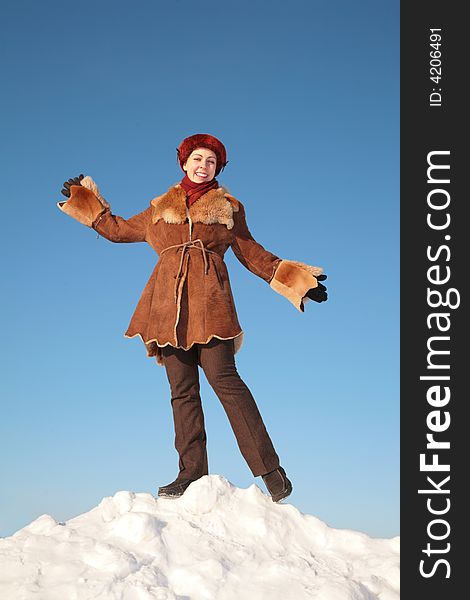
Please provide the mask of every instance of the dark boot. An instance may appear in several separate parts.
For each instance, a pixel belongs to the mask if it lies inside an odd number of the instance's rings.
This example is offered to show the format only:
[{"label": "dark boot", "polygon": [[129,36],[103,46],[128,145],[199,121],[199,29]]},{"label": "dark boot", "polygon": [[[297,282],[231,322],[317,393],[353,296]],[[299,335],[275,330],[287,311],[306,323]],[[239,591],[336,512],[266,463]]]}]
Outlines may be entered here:
[{"label": "dark boot", "polygon": [[278,502],[291,494],[292,490],[292,485],[286,475],[285,470],[281,467],[280,467],[262,476],[264,482],[274,502]]},{"label": "dark boot", "polygon": [[158,492],[158,498],[170,498],[172,499],[177,498],[183,495],[185,491],[194,480],[192,479],[176,479],[175,481],[165,486],[159,487]]}]

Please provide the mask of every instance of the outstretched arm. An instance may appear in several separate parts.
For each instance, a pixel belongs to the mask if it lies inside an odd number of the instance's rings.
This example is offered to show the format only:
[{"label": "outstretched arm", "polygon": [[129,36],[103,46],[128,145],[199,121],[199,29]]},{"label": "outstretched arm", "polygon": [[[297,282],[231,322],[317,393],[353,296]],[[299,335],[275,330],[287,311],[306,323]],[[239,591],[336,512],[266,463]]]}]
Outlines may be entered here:
[{"label": "outstretched arm", "polygon": [[234,253],[238,260],[249,270],[269,283],[272,279],[281,260],[279,257],[266,250],[263,246],[254,239],[247,226],[244,206],[239,202],[237,202],[238,211],[233,213],[234,225],[233,229],[234,239],[231,246]]},{"label": "outstretched arm", "polygon": [[238,202],[239,210],[234,213],[234,240],[232,244],[233,251],[242,264],[252,272],[261,277],[270,284],[270,287],[288,299],[299,311],[304,312],[304,303],[309,299],[319,302],[325,301],[327,297],[325,286],[318,282],[326,279],[322,268],[311,266],[301,262],[281,259],[268,251],[253,238],[246,223],[245,211],[243,205]]},{"label": "outstretched arm", "polygon": [[112,214],[110,205],[101,195],[97,186],[91,177],[80,176],[64,182],[63,195],[70,199],[57,203],[59,209],[88,227],[95,229],[100,235],[113,242],[120,242],[125,243],[146,241],[147,228],[151,220],[152,207],[150,206],[139,214],[127,219]]}]

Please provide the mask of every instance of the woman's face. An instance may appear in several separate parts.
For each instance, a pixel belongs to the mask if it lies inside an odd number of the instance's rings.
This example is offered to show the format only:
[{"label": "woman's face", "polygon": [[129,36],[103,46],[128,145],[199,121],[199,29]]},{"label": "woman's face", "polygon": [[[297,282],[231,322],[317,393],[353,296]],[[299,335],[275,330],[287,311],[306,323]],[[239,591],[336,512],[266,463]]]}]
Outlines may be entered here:
[{"label": "woman's face", "polygon": [[206,148],[197,148],[192,152],[183,166],[183,170],[187,173],[188,177],[192,182],[199,183],[211,181],[215,175],[217,158],[214,152]]}]

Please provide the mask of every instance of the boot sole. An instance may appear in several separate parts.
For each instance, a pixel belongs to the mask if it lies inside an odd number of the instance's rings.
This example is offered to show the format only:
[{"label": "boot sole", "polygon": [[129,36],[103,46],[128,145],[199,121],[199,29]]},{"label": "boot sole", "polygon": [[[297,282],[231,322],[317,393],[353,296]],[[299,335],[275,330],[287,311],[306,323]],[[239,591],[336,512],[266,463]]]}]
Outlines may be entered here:
[{"label": "boot sole", "polygon": [[286,498],[291,494],[293,489],[291,484],[290,486],[289,484],[288,488],[287,488],[278,494],[271,496],[272,500],[277,503]]},{"label": "boot sole", "polygon": [[173,499],[174,498],[178,498],[182,496],[188,488],[195,480],[193,481],[194,480],[191,481],[182,490],[180,489],[169,489],[165,487],[161,488],[159,488],[157,495],[157,497],[169,498]]},{"label": "boot sole", "polygon": [[158,498],[172,499],[176,499],[180,497],[184,494],[184,492],[180,494],[174,494],[162,493],[158,492],[157,497]]}]

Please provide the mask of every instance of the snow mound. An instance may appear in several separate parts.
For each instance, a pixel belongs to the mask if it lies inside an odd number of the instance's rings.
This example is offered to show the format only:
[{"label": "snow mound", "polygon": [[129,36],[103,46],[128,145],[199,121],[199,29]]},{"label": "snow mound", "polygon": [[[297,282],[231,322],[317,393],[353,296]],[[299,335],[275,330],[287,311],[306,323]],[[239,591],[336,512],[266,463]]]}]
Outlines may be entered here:
[{"label": "snow mound", "polygon": [[103,499],[97,507],[64,523],[59,523],[48,515],[43,515],[10,537],[0,540],[0,599],[5,600],[187,600],[399,600],[399,538],[377,539],[355,531],[332,529],[315,517],[303,514],[290,504],[276,504],[255,485],[242,489],[232,486],[223,476],[211,475],[194,482],[180,499],[155,499],[149,494],[122,491]]}]

